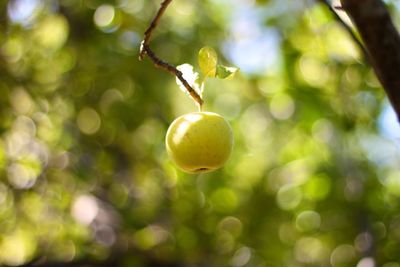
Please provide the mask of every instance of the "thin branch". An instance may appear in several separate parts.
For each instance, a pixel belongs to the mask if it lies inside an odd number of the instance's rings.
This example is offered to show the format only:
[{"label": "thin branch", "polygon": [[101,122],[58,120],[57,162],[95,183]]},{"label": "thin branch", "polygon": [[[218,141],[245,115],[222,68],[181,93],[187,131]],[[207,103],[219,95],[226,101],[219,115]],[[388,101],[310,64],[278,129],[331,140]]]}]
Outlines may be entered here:
[{"label": "thin branch", "polygon": [[151,36],[156,27],[157,27],[160,20],[168,6],[172,1],[173,0],[164,0],[161,4],[161,5],[155,17],[151,23],[149,27],[145,32],[144,41],[143,39],[142,45],[140,49],[139,59],[141,60],[144,59],[145,55],[146,55],[146,51],[145,47],[148,46]]},{"label": "thin branch", "polygon": [[400,67],[400,35],[395,26],[383,1],[379,0],[341,0],[342,6],[351,18],[359,32],[361,37],[365,44],[369,55],[370,61],[397,115],[400,120],[400,77],[399,73]]},{"label": "thin branch", "polygon": [[200,106],[201,107],[203,103],[202,99],[183,77],[183,76],[182,72],[170,64],[159,59],[154,53],[148,46],[149,45],[143,45],[144,47],[143,49],[156,66],[169,72],[177,77],[182,83],[190,95]]},{"label": "thin branch", "polygon": [[157,13],[155,17],[151,23],[148,29],[145,31],[144,38],[141,44],[139,56],[139,60],[143,60],[146,55],[151,59],[155,66],[164,70],[176,76],[182,83],[188,92],[191,97],[196,101],[200,108],[203,104],[203,101],[201,97],[190,85],[184,78],[182,72],[180,71],[174,66],[162,60],[156,56],[154,52],[150,49],[149,44],[152,34],[155,29],[158,25],[161,18],[168,6],[173,0],[164,0],[161,4],[160,8]]},{"label": "thin branch", "polygon": [[344,10],[343,7],[339,6],[333,6],[334,9],[342,11]]},{"label": "thin branch", "polygon": [[335,10],[343,10],[343,8],[339,6],[334,6],[334,8],[328,0],[318,0],[319,2],[323,4],[329,9],[336,20],[346,31],[350,36],[352,39],[360,49],[362,52],[364,57],[368,62],[368,53],[365,47],[362,43],[357,37],[350,26],[345,22],[342,19],[337,13]]}]

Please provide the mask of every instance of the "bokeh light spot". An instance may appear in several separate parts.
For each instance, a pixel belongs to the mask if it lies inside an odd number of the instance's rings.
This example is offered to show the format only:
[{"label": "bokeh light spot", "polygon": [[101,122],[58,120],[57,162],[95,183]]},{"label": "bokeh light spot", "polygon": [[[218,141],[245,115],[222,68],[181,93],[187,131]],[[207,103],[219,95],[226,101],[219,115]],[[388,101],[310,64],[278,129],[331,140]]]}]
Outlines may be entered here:
[{"label": "bokeh light spot", "polygon": [[365,232],[361,233],[356,237],[354,242],[355,246],[355,247],[359,252],[364,253],[368,251],[371,247],[373,243],[373,239],[372,235],[368,232]]},{"label": "bokeh light spot", "polygon": [[31,97],[24,89],[19,87],[13,90],[10,95],[10,100],[11,104],[16,112],[20,114],[25,114],[29,113],[33,110],[34,106],[34,105],[33,101]]},{"label": "bokeh light spot", "polygon": [[15,0],[13,1],[9,1],[8,6],[8,14],[10,18],[13,23],[19,23],[25,26],[30,25],[35,19],[37,15],[38,11],[42,5],[42,2],[39,0]]},{"label": "bokeh light spot", "polygon": [[297,207],[300,203],[302,199],[302,193],[300,189],[296,186],[290,185],[285,185],[279,189],[277,196],[277,202],[279,207],[284,210],[291,210]]},{"label": "bokeh light spot", "polygon": [[321,223],[321,218],[319,214],[317,212],[313,211],[302,211],[296,218],[296,226],[300,231],[304,231],[304,232],[318,229]]},{"label": "bokeh light spot", "polygon": [[324,199],[329,193],[331,189],[331,182],[330,178],[325,175],[321,174],[313,177],[305,184],[304,191],[305,196],[309,199],[318,201]]},{"label": "bokeh light spot", "polygon": [[211,202],[215,210],[221,212],[230,212],[234,210],[237,206],[238,205],[238,201],[237,196],[234,191],[228,188],[222,188],[217,190],[212,194],[211,198]]},{"label": "bokeh light spot", "polygon": [[29,231],[25,230],[16,230],[16,231],[8,235],[3,236],[2,241],[0,247],[0,262],[7,264],[5,265],[16,266],[21,265],[30,260],[33,255],[35,251],[36,246],[36,242],[34,237]]},{"label": "bokeh light spot", "polygon": [[231,236],[237,237],[241,234],[243,226],[241,221],[237,218],[232,216],[227,216],[229,217],[226,217],[219,223],[218,228],[220,231],[224,231],[228,232],[233,235]]},{"label": "bokeh light spot", "polygon": [[282,93],[283,94],[278,94],[273,97],[270,103],[270,110],[274,118],[278,119],[279,120],[285,120],[291,117],[293,114],[295,110],[295,104],[293,100],[289,95]]},{"label": "bokeh light spot", "polygon": [[307,56],[302,56],[299,62],[299,68],[302,78],[309,84],[313,86],[319,87],[323,87],[326,83],[329,77],[328,75],[329,73],[327,68],[325,64],[320,60],[315,57]]},{"label": "bokeh light spot", "polygon": [[77,124],[79,128],[84,134],[91,135],[96,133],[100,128],[101,124],[101,120],[99,115],[94,109],[90,108],[83,108],[79,113],[77,117]]},{"label": "bokeh light spot", "polygon": [[312,237],[303,237],[296,242],[295,249],[295,255],[297,260],[303,263],[312,264],[312,263],[316,264],[316,263],[324,261],[324,260],[327,255],[327,249],[325,248],[323,243],[319,239]]},{"label": "bokeh light spot", "polygon": [[103,4],[97,8],[94,14],[93,19],[96,26],[100,29],[105,32],[112,32],[119,28],[118,15],[117,10],[111,5],[107,4]]},{"label": "bokeh light spot", "polygon": [[94,20],[95,24],[99,27],[105,27],[111,24],[114,18],[115,14],[115,10],[113,6],[109,5],[100,5],[96,10],[94,16]]},{"label": "bokeh light spot", "polygon": [[358,262],[357,267],[373,267],[377,266],[375,264],[375,260],[373,258],[369,257],[364,257],[366,258],[363,258]]},{"label": "bokeh light spot", "polygon": [[354,260],[355,260],[356,256],[356,252],[353,246],[347,244],[344,244],[337,246],[332,252],[330,257],[330,261],[332,266],[342,266],[348,264]]},{"label": "bokeh light spot", "polygon": [[78,197],[77,197],[74,202],[71,209],[71,213],[74,218],[80,223],[84,225],[89,225],[94,220],[98,213],[99,209],[97,199],[90,195],[82,195]]},{"label": "bokeh light spot", "polygon": [[10,38],[2,45],[1,50],[2,54],[7,61],[11,63],[17,62],[18,61],[23,57],[24,53],[24,47],[21,39],[17,38]]},{"label": "bokeh light spot", "polygon": [[51,16],[47,16],[40,22],[35,30],[35,36],[38,43],[45,48],[53,50],[57,50],[63,46],[67,40],[69,33],[69,25],[67,20],[64,16],[60,15],[55,15]]},{"label": "bokeh light spot", "polygon": [[232,266],[237,267],[243,266],[247,264],[250,261],[252,254],[251,250],[247,247],[242,247],[236,251],[230,262]]},{"label": "bokeh light spot", "polygon": [[134,240],[136,245],[140,248],[146,250],[150,249],[155,246],[167,240],[169,233],[163,228],[159,226],[155,225],[150,225],[138,231],[134,234]]}]

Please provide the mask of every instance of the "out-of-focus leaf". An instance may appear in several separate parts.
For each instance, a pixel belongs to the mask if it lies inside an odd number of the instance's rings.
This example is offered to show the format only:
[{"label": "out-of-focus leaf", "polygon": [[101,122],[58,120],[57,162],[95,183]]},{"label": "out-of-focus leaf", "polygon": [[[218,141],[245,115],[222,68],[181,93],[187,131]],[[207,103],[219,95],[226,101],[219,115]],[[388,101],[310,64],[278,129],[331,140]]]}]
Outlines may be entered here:
[{"label": "out-of-focus leaf", "polygon": [[215,77],[217,72],[217,66],[218,56],[216,52],[213,48],[207,46],[200,49],[198,56],[198,63],[200,67],[201,71],[204,75],[206,77]]},{"label": "out-of-focus leaf", "polygon": [[235,67],[229,67],[221,65],[218,65],[217,67],[216,76],[217,78],[224,79],[229,79],[233,78],[235,74],[239,71],[239,69]]}]

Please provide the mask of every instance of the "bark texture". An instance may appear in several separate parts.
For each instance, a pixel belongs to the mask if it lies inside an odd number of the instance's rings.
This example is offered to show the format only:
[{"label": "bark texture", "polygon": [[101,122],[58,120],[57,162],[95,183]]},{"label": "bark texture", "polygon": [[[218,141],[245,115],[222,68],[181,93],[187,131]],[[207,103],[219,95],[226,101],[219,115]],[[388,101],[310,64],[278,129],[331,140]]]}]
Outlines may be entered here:
[{"label": "bark texture", "polygon": [[398,120],[400,120],[400,36],[395,26],[385,5],[382,0],[341,0],[343,8],[351,18],[360,34],[369,54],[369,58],[378,78],[383,86],[393,107],[396,112]]}]

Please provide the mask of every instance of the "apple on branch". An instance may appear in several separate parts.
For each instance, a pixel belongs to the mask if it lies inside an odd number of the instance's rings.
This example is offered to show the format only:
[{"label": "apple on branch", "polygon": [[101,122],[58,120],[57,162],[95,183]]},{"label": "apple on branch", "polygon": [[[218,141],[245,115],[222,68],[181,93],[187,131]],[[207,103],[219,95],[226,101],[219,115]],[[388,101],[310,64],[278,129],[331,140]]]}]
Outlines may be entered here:
[{"label": "apple on branch", "polygon": [[217,169],[224,165],[231,153],[233,145],[233,139],[231,127],[223,117],[213,112],[193,112],[181,116],[174,120],[167,131],[166,142],[167,153],[179,168],[188,173],[200,173],[209,172]]}]

